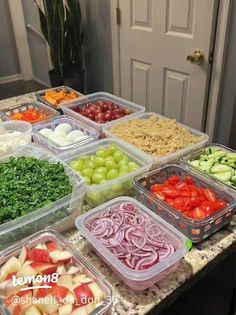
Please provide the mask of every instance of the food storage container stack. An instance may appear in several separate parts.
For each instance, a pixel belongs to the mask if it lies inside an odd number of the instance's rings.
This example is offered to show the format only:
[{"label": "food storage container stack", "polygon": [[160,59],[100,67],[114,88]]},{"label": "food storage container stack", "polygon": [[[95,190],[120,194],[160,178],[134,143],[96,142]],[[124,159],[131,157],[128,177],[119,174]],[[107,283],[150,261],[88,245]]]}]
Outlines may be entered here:
[{"label": "food storage container stack", "polygon": [[[180,165],[171,164],[169,165],[165,165],[152,171],[136,177],[134,180],[134,184],[135,190],[138,200],[151,209],[174,227],[190,238],[193,243],[197,243],[203,240],[219,230],[231,221],[236,207],[236,201],[233,194],[230,193],[228,188],[218,185],[216,182],[203,177],[195,172]],[[213,191],[216,195],[216,197],[227,202],[227,206],[225,206],[221,209],[208,216],[204,219],[198,220],[188,217],[156,196],[151,191],[151,186],[154,184],[161,184],[171,176],[175,175],[179,176],[184,180],[188,176],[192,177],[194,183],[202,188],[207,188]]]},{"label": "food storage container stack", "polygon": [[[4,281],[0,282],[1,286],[0,295],[0,310],[2,315],[16,314],[16,311],[23,313],[25,309],[30,314],[50,314],[57,312],[61,314],[82,314],[107,315],[111,314],[112,302],[112,292],[111,287],[108,283],[87,261],[77,250],[58,233],[52,230],[47,230],[37,233],[21,241],[16,243],[9,248],[1,252],[0,263],[1,273],[0,271],[1,278],[5,279],[12,268],[17,271],[16,278],[19,282],[25,275],[29,276],[28,272],[33,280],[33,284],[31,290],[21,291],[21,288],[27,289],[31,284],[27,283],[23,286],[12,287]],[[41,262],[39,255],[42,251],[44,255],[44,259],[48,259],[49,263]],[[28,298],[26,303],[17,304],[20,296],[23,302],[26,292]],[[28,264],[29,255],[33,263]],[[38,274],[42,282],[37,286],[39,282]],[[83,300],[81,293],[84,293],[85,298]],[[86,292],[91,294],[86,296]],[[15,296],[18,300],[12,298]],[[28,302],[32,299],[32,303]],[[78,313],[74,310],[78,309]],[[38,303],[35,302],[38,298]]]},{"label": "food storage container stack", "polygon": [[30,101],[32,102],[27,102],[19,103],[9,108],[1,109],[0,112],[1,117],[4,121],[13,120],[26,120],[19,117],[15,118],[12,118],[12,115],[17,114],[23,114],[29,110],[33,110],[37,112],[38,114],[42,115],[42,118],[38,120],[33,121],[27,120],[29,122],[34,125],[40,122],[46,121],[54,117],[59,115],[58,111],[55,110],[42,103],[34,101]]},{"label": "food storage container stack", "polygon": [[[184,125],[178,122],[177,125],[183,128],[188,130],[192,135],[199,137],[199,142],[189,145],[170,154],[158,157],[152,154],[148,154],[153,161],[152,168],[163,165],[167,163],[176,162],[179,158],[188,153],[196,150],[204,146],[207,142],[209,138],[207,134]],[[147,134],[144,133],[142,139],[141,137],[139,148],[129,143],[118,137],[111,132],[111,128],[116,124],[114,123],[110,123],[103,127],[103,130],[107,138],[111,138],[118,139],[121,141],[125,142],[129,145],[131,150],[135,148],[141,152],[145,152],[141,148],[143,142],[147,141],[146,138]],[[154,117],[162,119],[167,119],[167,118],[158,114],[150,112],[146,112],[138,114],[134,117],[128,117],[130,116],[125,117],[121,123],[132,121],[135,119],[145,120]],[[129,134],[131,131],[123,129],[122,133],[123,132]],[[169,130],[163,130],[164,135]],[[153,143],[153,137],[148,141]],[[174,142],[173,146],[177,145]],[[158,141],[157,142],[158,145]]]},{"label": "food storage container stack", "polygon": [[[65,231],[73,227],[75,219],[82,211],[84,192],[84,185],[83,180],[64,163],[59,159],[48,151],[33,144],[23,146],[14,151],[13,154],[0,159],[0,162],[5,162],[9,161],[10,157],[32,157],[41,160],[47,160],[50,164],[60,163],[62,164],[72,186],[72,192],[64,197],[51,203],[28,214],[7,222],[0,225],[0,250],[7,247],[13,243],[33,233],[50,226],[61,232]],[[25,198],[23,194],[21,198]]]},{"label": "food storage container stack", "polygon": [[[36,125],[33,129],[33,136],[34,142],[48,149],[55,154],[59,155],[68,151],[84,145],[94,141],[99,138],[99,134],[96,130],[89,126],[69,116],[62,115],[44,123],[40,123]],[[55,131],[56,127],[58,130],[58,137],[52,138],[53,131],[50,134],[50,130]],[[45,131],[45,133],[42,132],[42,129],[50,129]],[[79,136],[74,132],[82,133]],[[65,137],[63,134],[65,131]],[[57,127],[60,126],[64,128]],[[66,139],[70,139],[69,141]]]},{"label": "food storage container stack", "polygon": [[81,233],[93,246],[97,253],[125,284],[134,290],[143,290],[150,287],[176,269],[181,258],[188,252],[191,247],[191,241],[182,234],[145,206],[133,198],[127,197],[121,197],[112,200],[90,211],[79,217],[76,221],[76,226]]},{"label": "food storage container stack", "polygon": [[[100,132],[101,137],[104,137],[102,130],[106,125],[110,124],[109,120],[106,122],[96,122],[95,119],[91,119],[79,113],[80,110],[89,106],[93,104],[101,103],[99,104],[107,103],[111,103],[119,107],[127,112],[127,116],[121,117],[111,121],[116,122],[121,121],[127,117],[133,117],[145,111],[144,107],[131,102],[108,93],[103,92],[100,92],[88,95],[87,95],[79,100],[72,101],[67,103],[65,103],[61,106],[63,113],[74,117],[77,119],[82,121],[87,124],[91,126]],[[109,113],[111,111],[108,109]]]},{"label": "food storage container stack", "polygon": [[[134,176],[142,173],[150,169],[152,162],[150,158],[145,154],[136,150],[131,150],[129,146],[115,139],[103,139],[65,153],[60,156],[61,159],[66,162],[69,166],[73,167],[72,162],[75,163],[75,169],[78,160],[78,170],[83,173],[82,176],[88,177],[92,178],[96,169],[92,170],[92,174],[87,174],[87,167],[90,171],[94,167],[94,163],[98,162],[90,160],[95,158],[94,157],[106,154],[111,149],[110,154],[114,156],[114,151],[119,151],[119,154],[130,161],[132,166],[134,166],[133,170],[129,171],[125,171],[120,173],[117,171],[118,176],[108,180],[106,177],[99,183],[90,184],[85,182],[85,200],[92,206],[96,206],[106,201],[122,195],[129,195],[133,190],[133,183],[132,183]],[[85,171],[81,170],[81,163],[87,165]],[[104,171],[104,161],[101,167]],[[108,168],[106,174],[108,177]],[[118,165],[118,162],[114,164]]]}]

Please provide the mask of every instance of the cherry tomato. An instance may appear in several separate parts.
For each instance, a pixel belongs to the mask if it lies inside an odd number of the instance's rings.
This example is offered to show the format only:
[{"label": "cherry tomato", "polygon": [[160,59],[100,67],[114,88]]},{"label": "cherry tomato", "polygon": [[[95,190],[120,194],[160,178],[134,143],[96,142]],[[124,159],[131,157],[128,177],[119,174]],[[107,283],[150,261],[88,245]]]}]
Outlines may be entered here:
[{"label": "cherry tomato", "polygon": [[191,197],[192,196],[192,192],[185,190],[184,190],[180,192],[180,196],[187,197]]},{"label": "cherry tomato", "polygon": [[165,200],[165,196],[161,191],[157,191],[153,193],[160,199],[164,201]]},{"label": "cherry tomato", "polygon": [[206,214],[208,216],[214,213],[216,209],[215,207],[215,203],[216,202],[212,201],[205,200],[205,201],[201,203],[200,207]]},{"label": "cherry tomato", "polygon": [[193,218],[198,220],[202,220],[206,218],[206,214],[204,210],[199,207],[196,207],[192,212],[192,216]]},{"label": "cherry tomato", "polygon": [[187,197],[178,197],[174,199],[173,203],[173,207],[176,208],[176,209],[181,211],[181,212],[186,210],[187,205],[188,207],[189,202],[189,198]]},{"label": "cherry tomato", "polygon": [[174,199],[172,198],[174,198],[178,197],[180,194],[180,192],[176,189],[175,188],[170,186],[167,186],[163,188],[162,191],[162,192],[166,197]]},{"label": "cherry tomato", "polygon": [[180,190],[188,186],[187,185],[185,182],[179,182],[179,183],[175,185],[175,188],[178,190]]},{"label": "cherry tomato", "polygon": [[173,206],[174,202],[174,200],[170,198],[166,198],[165,201],[167,203],[172,206]]},{"label": "cherry tomato", "polygon": [[189,185],[192,185],[193,184],[193,180],[191,176],[186,176],[185,179],[185,183]]},{"label": "cherry tomato", "polygon": [[178,183],[179,183],[181,179],[180,176],[172,175],[174,176],[170,176],[166,181],[167,183],[174,186]]},{"label": "cherry tomato", "polygon": [[223,208],[227,206],[227,202],[225,200],[219,199],[215,201],[215,209],[217,210]]},{"label": "cherry tomato", "polygon": [[205,188],[204,190],[204,194],[207,200],[211,201],[215,201],[216,199],[216,197],[215,192],[210,189]]},{"label": "cherry tomato", "polygon": [[163,184],[155,184],[151,186],[151,191],[154,193],[162,190],[164,186]]},{"label": "cherry tomato", "polygon": [[194,208],[200,205],[202,201],[200,197],[196,196],[198,197],[191,197],[189,201],[189,205]]}]

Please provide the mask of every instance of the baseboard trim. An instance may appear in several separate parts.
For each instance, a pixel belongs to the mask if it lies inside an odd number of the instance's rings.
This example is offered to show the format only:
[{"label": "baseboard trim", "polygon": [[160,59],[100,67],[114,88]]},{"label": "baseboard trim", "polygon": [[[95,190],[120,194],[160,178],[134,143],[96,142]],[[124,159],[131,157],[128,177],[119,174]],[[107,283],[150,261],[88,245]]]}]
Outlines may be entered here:
[{"label": "baseboard trim", "polygon": [[22,80],[22,75],[20,74],[13,74],[15,75],[3,76],[5,77],[0,77],[0,84],[3,84],[16,81],[18,80]]}]

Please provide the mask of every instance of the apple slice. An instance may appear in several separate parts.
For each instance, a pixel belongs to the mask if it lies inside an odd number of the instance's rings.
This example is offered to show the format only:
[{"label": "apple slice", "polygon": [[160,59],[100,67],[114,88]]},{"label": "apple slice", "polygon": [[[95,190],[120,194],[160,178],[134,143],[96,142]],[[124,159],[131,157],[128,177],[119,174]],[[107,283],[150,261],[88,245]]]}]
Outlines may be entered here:
[{"label": "apple slice", "polygon": [[53,298],[50,294],[46,296],[46,297],[39,300],[38,307],[41,312],[45,312],[47,314],[51,315],[57,311],[60,305],[53,303]]},{"label": "apple slice", "polygon": [[80,281],[84,279],[87,278],[86,274],[78,274],[79,275],[75,275],[73,278],[73,283],[75,283],[82,282]]},{"label": "apple slice", "polygon": [[41,262],[50,263],[49,251],[46,249],[32,248],[29,253],[28,255],[30,260],[34,262]]},{"label": "apple slice", "polygon": [[63,275],[67,273],[67,271],[63,263],[61,266],[60,264],[57,268],[57,271],[56,271],[59,275]]},{"label": "apple slice", "polygon": [[41,315],[41,313],[37,307],[33,305],[31,306],[26,310],[24,315]]},{"label": "apple slice", "polygon": [[22,265],[26,262],[28,255],[28,249],[24,246],[23,246],[20,253],[19,257],[19,261],[20,261]]},{"label": "apple slice", "polygon": [[6,291],[6,289],[7,285],[11,283],[11,282],[10,278],[9,280],[5,280],[1,282],[0,283],[0,296],[7,296]]},{"label": "apple slice", "polygon": [[20,260],[13,256],[1,267],[0,272],[1,277],[3,277],[2,281],[3,279],[4,281],[9,273],[20,271],[19,270],[21,269],[22,265],[20,261]]},{"label": "apple slice", "polygon": [[83,305],[91,303],[94,301],[94,297],[93,293],[90,288],[89,288],[87,284],[82,284],[73,289],[73,291],[75,296],[76,304]]},{"label": "apple slice", "polygon": [[17,272],[16,277],[18,278],[20,277],[35,276],[37,275],[37,271],[29,265],[25,265]]},{"label": "apple slice", "polygon": [[94,281],[90,278],[86,277],[86,278],[80,280],[81,283],[86,284],[92,283]]},{"label": "apple slice", "polygon": [[68,269],[67,274],[69,274],[73,275],[79,272],[80,269],[78,267],[74,266],[70,266],[69,271]]},{"label": "apple slice", "polygon": [[6,280],[11,280],[13,277],[14,276],[18,273],[16,272],[12,272],[8,274],[6,278]]},{"label": "apple slice", "polygon": [[34,248],[39,249],[47,249],[46,245],[44,244],[39,244]]},{"label": "apple slice", "polygon": [[53,242],[47,242],[46,245],[47,250],[50,252],[56,251],[58,249],[56,244]]},{"label": "apple slice", "polygon": [[49,254],[51,259],[53,263],[64,263],[68,262],[72,257],[72,255],[69,251],[65,250],[61,250],[63,251],[55,250],[57,251],[50,252],[50,254]]},{"label": "apple slice", "polygon": [[72,304],[72,306],[75,302],[75,298],[73,293],[69,291],[68,292],[64,300],[65,302],[65,304]]},{"label": "apple slice", "polygon": [[14,281],[10,281],[6,286],[6,291],[5,291],[7,296],[9,295],[17,292],[21,290],[20,289],[24,288],[27,286],[23,284],[21,285],[17,284],[16,286],[13,282]]},{"label": "apple slice", "polygon": [[87,315],[91,313],[96,307],[92,302],[91,304],[85,305],[80,306],[75,309],[71,314],[72,315]]},{"label": "apple slice", "polygon": [[104,293],[100,287],[98,286],[96,282],[91,282],[93,283],[89,283],[88,286],[92,292],[96,301],[96,303],[102,303],[104,299]]},{"label": "apple slice", "polygon": [[59,315],[70,315],[72,313],[73,309],[73,308],[72,304],[68,304],[60,306],[58,312],[59,310]]},{"label": "apple slice", "polygon": [[69,290],[73,287],[72,276],[70,275],[63,275],[59,277],[58,282],[57,284],[61,286],[63,286],[69,289]]},{"label": "apple slice", "polygon": [[63,302],[63,301],[67,295],[68,292],[68,288],[64,287],[64,286],[57,285],[55,286],[54,287],[50,289],[50,293],[54,298],[55,296],[56,301],[60,304],[64,303]]},{"label": "apple slice", "polygon": [[40,273],[44,275],[49,275],[53,273],[56,273],[57,267],[57,265],[50,264],[41,262],[34,262],[30,264],[31,267],[37,271],[37,273]]}]

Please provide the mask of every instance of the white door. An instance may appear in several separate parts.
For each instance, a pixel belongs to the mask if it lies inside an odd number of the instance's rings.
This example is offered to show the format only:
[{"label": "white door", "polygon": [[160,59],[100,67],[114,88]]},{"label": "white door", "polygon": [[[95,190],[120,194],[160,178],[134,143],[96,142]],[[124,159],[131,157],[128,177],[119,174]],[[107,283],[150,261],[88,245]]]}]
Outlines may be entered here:
[{"label": "white door", "polygon": [[[214,19],[217,1],[211,0],[119,0],[119,5],[121,16],[119,29],[120,85],[120,96],[146,106],[146,110],[156,112],[179,121],[195,128],[200,129],[204,126],[206,93],[207,95],[210,65],[208,60],[212,47],[212,39],[214,32]],[[201,65],[189,64],[186,59],[188,55],[198,49],[204,52],[205,58]]]}]

